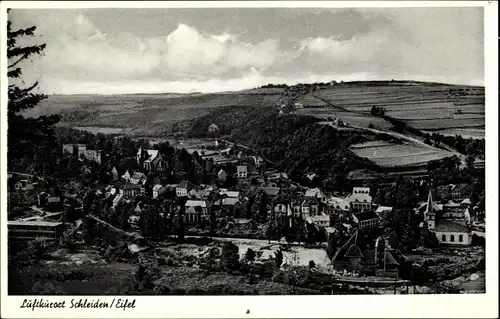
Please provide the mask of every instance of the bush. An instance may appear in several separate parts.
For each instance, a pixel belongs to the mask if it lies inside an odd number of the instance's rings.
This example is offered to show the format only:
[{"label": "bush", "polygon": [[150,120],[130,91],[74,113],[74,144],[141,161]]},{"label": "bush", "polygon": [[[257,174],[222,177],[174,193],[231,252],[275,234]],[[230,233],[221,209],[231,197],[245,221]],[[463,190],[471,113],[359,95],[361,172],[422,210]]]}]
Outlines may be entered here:
[{"label": "bush", "polygon": [[172,291],[170,287],[162,285],[158,286],[156,286],[153,290],[153,292],[157,295],[170,295]]},{"label": "bush", "polygon": [[274,268],[274,263],[268,262],[266,262],[261,265],[259,269],[259,278],[261,279],[270,278],[273,276]]},{"label": "bush", "polygon": [[278,283],[288,284],[289,280],[288,276],[282,271],[278,271],[272,278],[272,281]]},{"label": "bush", "polygon": [[238,252],[239,250],[238,246],[237,246],[230,242],[227,242],[223,244],[221,256],[220,259],[220,266],[222,269],[231,270],[236,270],[239,266],[239,256]]}]

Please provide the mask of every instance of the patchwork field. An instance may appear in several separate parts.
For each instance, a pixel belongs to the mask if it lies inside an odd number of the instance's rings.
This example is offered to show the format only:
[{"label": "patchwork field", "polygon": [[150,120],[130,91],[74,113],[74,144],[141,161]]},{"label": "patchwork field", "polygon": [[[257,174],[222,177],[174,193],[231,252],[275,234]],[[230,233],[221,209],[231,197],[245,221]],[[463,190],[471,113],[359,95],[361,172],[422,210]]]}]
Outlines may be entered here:
[{"label": "patchwork field", "polygon": [[452,153],[436,149],[429,147],[429,148],[412,144],[395,144],[383,141],[372,141],[361,144],[356,144],[351,146],[352,151],[357,155],[368,159],[383,167],[405,167],[426,165],[428,162],[452,156]]},{"label": "patchwork field", "polygon": [[[332,106],[352,113],[366,121],[366,115],[370,116],[370,112],[373,106],[384,108],[388,116],[405,121],[409,125],[419,129],[437,131],[453,129],[484,129],[485,100],[483,87],[473,87],[429,84],[403,85],[388,85],[358,87],[340,86],[317,91],[314,96],[329,102]],[[379,127],[384,128],[379,122]]]}]

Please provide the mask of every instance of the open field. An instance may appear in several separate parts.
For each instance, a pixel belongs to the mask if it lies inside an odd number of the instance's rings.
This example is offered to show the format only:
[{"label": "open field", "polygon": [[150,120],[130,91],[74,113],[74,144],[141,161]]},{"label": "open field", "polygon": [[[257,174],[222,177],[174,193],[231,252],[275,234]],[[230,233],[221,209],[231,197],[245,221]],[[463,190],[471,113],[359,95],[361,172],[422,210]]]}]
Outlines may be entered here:
[{"label": "open field", "polygon": [[355,154],[361,157],[367,158],[374,162],[378,165],[384,167],[417,166],[425,165],[430,161],[436,160],[451,156],[452,154],[448,152],[407,143],[403,144],[394,144],[382,141],[376,141],[353,145],[350,147]]},{"label": "open field", "polygon": [[281,95],[274,89],[265,93],[246,93],[232,92],[213,94],[142,94],[120,95],[54,95],[43,101],[37,107],[24,112],[23,115],[34,117],[42,115],[59,114],[63,117],[61,125],[88,127],[100,127],[125,129],[123,133],[130,135],[161,135],[168,131],[172,124],[178,121],[190,119],[207,114],[215,107],[234,105],[241,106],[270,106],[275,104]]}]

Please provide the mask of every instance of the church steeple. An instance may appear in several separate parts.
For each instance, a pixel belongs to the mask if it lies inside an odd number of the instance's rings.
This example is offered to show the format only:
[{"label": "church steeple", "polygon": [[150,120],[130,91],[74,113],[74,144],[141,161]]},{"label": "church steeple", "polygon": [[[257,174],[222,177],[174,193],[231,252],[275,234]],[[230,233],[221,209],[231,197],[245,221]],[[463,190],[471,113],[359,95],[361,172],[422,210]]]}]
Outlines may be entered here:
[{"label": "church steeple", "polygon": [[433,213],[433,204],[432,193],[431,189],[429,189],[428,196],[427,204],[426,215]]},{"label": "church steeple", "polygon": [[424,215],[424,219],[427,223],[429,229],[434,229],[436,220],[436,214],[434,210],[434,204],[432,196],[432,189],[430,186],[428,195],[427,206]]}]

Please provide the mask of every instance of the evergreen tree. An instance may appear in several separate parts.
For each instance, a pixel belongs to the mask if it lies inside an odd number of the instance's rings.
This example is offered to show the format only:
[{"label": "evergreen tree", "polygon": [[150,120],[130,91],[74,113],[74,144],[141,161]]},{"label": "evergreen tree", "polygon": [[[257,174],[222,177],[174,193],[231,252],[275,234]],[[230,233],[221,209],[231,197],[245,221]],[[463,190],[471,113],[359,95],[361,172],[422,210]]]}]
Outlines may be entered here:
[{"label": "evergreen tree", "polygon": [[53,127],[60,119],[60,115],[45,116],[41,116],[37,118],[26,118],[20,114],[21,111],[35,107],[41,101],[47,98],[47,96],[37,92],[38,82],[32,84],[27,86],[22,86],[22,71],[21,66],[22,62],[34,56],[42,54],[46,44],[38,44],[22,46],[18,44],[18,41],[27,37],[34,37],[36,28],[37,27],[33,26],[23,29],[12,30],[12,21],[7,21],[7,47],[8,69],[9,86],[8,87],[8,124],[9,128],[8,133],[8,162],[11,169],[23,158],[27,158],[43,173],[45,169],[50,169],[49,160],[52,159],[55,141]]}]

